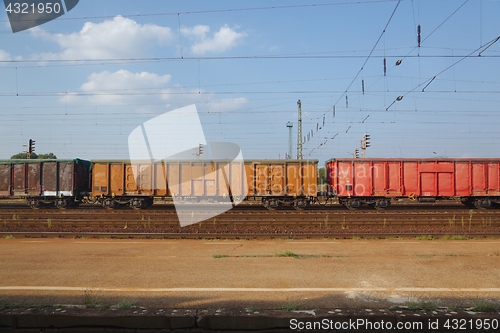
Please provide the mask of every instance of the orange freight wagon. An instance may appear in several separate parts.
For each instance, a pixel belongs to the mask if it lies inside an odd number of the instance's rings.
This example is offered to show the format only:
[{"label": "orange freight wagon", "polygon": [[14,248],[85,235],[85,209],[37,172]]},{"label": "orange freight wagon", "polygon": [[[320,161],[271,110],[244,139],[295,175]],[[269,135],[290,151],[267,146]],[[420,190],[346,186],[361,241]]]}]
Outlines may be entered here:
[{"label": "orange freight wagon", "polygon": [[264,205],[271,209],[284,204],[290,204],[299,209],[307,206],[317,197],[317,160],[267,160],[236,162],[216,160],[212,161],[160,161],[152,163],[148,161],[131,163],[127,161],[92,161],[92,197],[103,204],[107,208],[112,208],[119,204],[126,204],[138,209],[152,205],[154,197],[168,198],[173,196],[197,201],[229,195],[240,198],[249,197],[261,197]]},{"label": "orange freight wagon", "polygon": [[496,203],[500,203],[500,159],[332,159],[326,162],[327,182],[331,193],[339,198],[340,202],[349,208],[356,208],[363,204],[371,204],[378,208],[386,208],[394,198],[407,198],[427,202],[443,199],[459,199],[466,205],[474,205],[479,208],[488,208]]}]

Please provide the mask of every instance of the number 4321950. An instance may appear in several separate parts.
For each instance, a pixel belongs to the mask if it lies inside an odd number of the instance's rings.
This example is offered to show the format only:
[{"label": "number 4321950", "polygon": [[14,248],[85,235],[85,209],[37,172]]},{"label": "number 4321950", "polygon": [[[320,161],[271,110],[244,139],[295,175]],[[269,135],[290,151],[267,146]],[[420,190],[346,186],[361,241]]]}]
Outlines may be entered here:
[{"label": "number 4321950", "polygon": [[55,13],[57,14],[61,12],[61,7],[60,3],[40,3],[36,5],[35,4],[21,3],[11,3],[6,7],[6,11],[10,14],[14,13],[15,14],[28,14],[33,13],[44,14],[42,13],[49,14]]}]

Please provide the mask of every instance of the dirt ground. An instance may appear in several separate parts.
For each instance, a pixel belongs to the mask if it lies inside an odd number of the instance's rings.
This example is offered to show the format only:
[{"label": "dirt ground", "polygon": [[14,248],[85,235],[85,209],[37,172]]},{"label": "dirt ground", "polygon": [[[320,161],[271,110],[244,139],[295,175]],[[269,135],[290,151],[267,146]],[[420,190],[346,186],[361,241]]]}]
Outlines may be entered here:
[{"label": "dirt ground", "polygon": [[466,307],[485,302],[499,303],[500,297],[500,240],[354,240],[278,240],[272,241],[200,240],[12,239],[0,239],[0,306],[10,304],[42,307],[46,305],[65,304],[109,307],[131,305],[159,308],[194,309],[241,308],[260,309],[298,309],[367,308],[382,309],[397,305],[433,303],[437,306]]}]

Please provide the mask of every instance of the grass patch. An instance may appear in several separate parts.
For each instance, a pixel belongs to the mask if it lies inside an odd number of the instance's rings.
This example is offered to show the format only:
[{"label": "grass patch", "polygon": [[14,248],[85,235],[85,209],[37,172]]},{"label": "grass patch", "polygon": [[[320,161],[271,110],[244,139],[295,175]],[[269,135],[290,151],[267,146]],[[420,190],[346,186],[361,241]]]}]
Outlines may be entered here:
[{"label": "grass patch", "polygon": [[294,258],[298,259],[317,258],[331,258],[332,256],[324,254],[321,255],[317,254],[299,254],[288,250],[286,251],[277,253],[273,255],[271,254],[247,254],[230,256],[225,254],[214,254],[212,258],[227,258],[231,257],[236,258],[268,258],[272,257],[283,258]]},{"label": "grass patch", "polygon": [[354,236],[353,235],[352,240],[357,240],[357,241],[361,240],[361,237]]},{"label": "grass patch", "polygon": [[469,237],[468,237],[464,235],[446,235],[442,237],[442,240],[469,240]]},{"label": "grass patch", "polygon": [[102,302],[98,304],[99,311],[103,310],[107,310],[111,308],[111,304],[107,302]]},{"label": "grass patch", "polygon": [[435,311],[438,307],[437,305],[431,302],[409,302],[409,303],[405,305],[408,307],[408,310],[413,311],[423,310],[428,311]]},{"label": "grass patch", "polygon": [[288,250],[280,253],[278,253],[274,256],[276,257],[290,257],[298,259],[314,258],[325,257],[331,257],[327,255],[306,254],[298,254]]},{"label": "grass patch", "polygon": [[40,309],[43,309],[52,307],[53,306],[47,303],[41,303],[34,306],[38,308]]},{"label": "grass patch", "polygon": [[474,311],[479,312],[495,312],[499,310],[499,306],[493,303],[489,302],[478,302],[480,303],[476,303],[473,309]]},{"label": "grass patch", "polygon": [[299,255],[291,251],[287,251],[289,250],[283,252],[279,253],[278,253],[274,256],[279,257],[292,257],[297,258]]},{"label": "grass patch", "polygon": [[213,257],[214,258],[218,259],[219,258],[227,258],[230,256],[223,254],[214,254]]},{"label": "grass patch", "polygon": [[121,309],[129,309],[133,306],[135,305],[135,301],[130,299],[127,299],[122,301],[118,304],[118,308]]},{"label": "grass patch", "polygon": [[296,311],[300,310],[301,306],[299,303],[295,302],[287,302],[282,306],[282,310],[287,312]]},{"label": "grass patch", "polygon": [[435,240],[435,238],[433,236],[429,235],[421,235],[423,236],[419,236],[415,237],[417,241],[418,240]]},{"label": "grass patch", "polygon": [[423,258],[432,258],[436,255],[432,254],[419,254],[416,256]]},{"label": "grass patch", "polygon": [[97,307],[99,303],[97,296],[94,293],[91,289],[85,289],[84,288],[82,297],[83,299],[83,305],[85,305],[87,307]]},{"label": "grass patch", "polygon": [[16,238],[12,235],[9,235],[5,236],[5,239],[14,239]]}]

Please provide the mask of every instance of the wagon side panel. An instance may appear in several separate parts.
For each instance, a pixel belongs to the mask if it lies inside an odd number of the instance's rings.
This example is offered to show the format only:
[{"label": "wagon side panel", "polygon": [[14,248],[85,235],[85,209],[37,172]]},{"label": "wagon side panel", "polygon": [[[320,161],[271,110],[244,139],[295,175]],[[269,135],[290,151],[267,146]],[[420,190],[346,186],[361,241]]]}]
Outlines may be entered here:
[{"label": "wagon side panel", "polygon": [[26,192],[26,165],[24,164],[15,164],[13,167],[13,171],[12,175],[13,177],[12,181],[13,185],[13,196],[25,196]]},{"label": "wagon side panel", "polygon": [[110,164],[106,163],[93,163],[92,172],[92,196],[96,197],[103,196],[108,196],[110,192],[109,174]]},{"label": "wagon side panel", "polygon": [[318,170],[317,163],[306,163],[301,166],[301,175],[300,179],[302,179],[302,195],[310,197],[317,197],[318,191]]},{"label": "wagon side panel", "polygon": [[487,196],[487,179],[488,181],[487,172],[487,168],[484,162],[476,161],[472,163],[472,196]]},{"label": "wagon side panel", "polygon": [[455,196],[467,197],[471,195],[471,163],[468,161],[457,161],[455,164],[454,182],[455,184]]},{"label": "wagon side panel", "polygon": [[353,180],[352,184],[353,188],[353,193],[355,196],[366,197],[371,197],[373,194],[373,179],[374,175],[371,162],[363,161],[355,161],[353,164]]},{"label": "wagon side panel", "polygon": [[285,195],[284,191],[285,187],[285,166],[281,163],[269,163],[268,167],[269,173],[269,188],[271,196],[281,196]]},{"label": "wagon side panel", "polygon": [[166,169],[167,167],[165,163],[161,162],[158,162],[153,164],[154,170],[154,180],[155,188],[154,195],[159,197],[163,197],[167,196],[167,182]]},{"label": "wagon side panel", "polygon": [[491,196],[500,196],[500,164],[497,162],[491,162],[489,163],[488,164],[488,195]]},{"label": "wagon side panel", "polygon": [[125,188],[124,184],[125,176],[125,164],[121,163],[117,163],[113,164],[110,164],[109,167],[110,192],[112,196],[123,196],[125,193]]},{"label": "wagon side panel", "polygon": [[58,178],[56,194],[58,196],[65,196],[67,197],[74,196],[74,163],[63,163],[59,162],[56,163],[57,173],[57,178]]},{"label": "wagon side panel", "polygon": [[0,167],[0,196],[5,197],[9,197],[12,195],[11,190],[11,182],[12,178],[11,171],[11,164],[1,164]]},{"label": "wagon side panel", "polygon": [[42,163],[29,163],[31,164],[27,164],[27,192],[28,196],[37,197],[41,195],[41,182],[42,184],[41,173]]},{"label": "wagon side panel", "polygon": [[43,164],[42,175],[43,182],[42,183],[42,195],[48,197],[57,196],[58,186],[58,171],[57,162],[48,162]]},{"label": "wagon side panel", "polygon": [[239,198],[247,196],[247,188],[245,172],[245,164],[238,162],[233,162],[229,164],[230,168],[230,181],[231,193],[233,197],[237,197]]},{"label": "wagon side panel", "polygon": [[255,169],[254,164],[246,164],[244,165],[245,171],[246,183],[246,187],[248,190],[247,196],[252,197],[256,195]]}]

